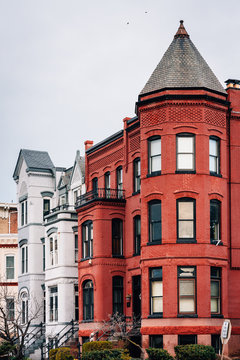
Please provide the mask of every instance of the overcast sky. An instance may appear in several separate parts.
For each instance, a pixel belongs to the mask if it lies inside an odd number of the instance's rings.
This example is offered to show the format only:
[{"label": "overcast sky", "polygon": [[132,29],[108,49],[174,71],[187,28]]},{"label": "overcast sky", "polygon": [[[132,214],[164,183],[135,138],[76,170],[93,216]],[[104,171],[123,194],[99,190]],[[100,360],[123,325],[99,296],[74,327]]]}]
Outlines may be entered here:
[{"label": "overcast sky", "polygon": [[84,155],[84,141],[88,139],[96,143],[122,128],[122,119],[126,116],[133,116],[138,95],[171,42],[182,18],[191,39],[223,85],[228,78],[240,79],[240,48],[239,44],[240,26],[240,0],[116,0],[0,0],[0,119],[1,123],[0,182],[0,202],[16,201],[15,186],[12,176],[19,152],[21,148],[48,151],[55,166],[72,167],[77,149]]}]

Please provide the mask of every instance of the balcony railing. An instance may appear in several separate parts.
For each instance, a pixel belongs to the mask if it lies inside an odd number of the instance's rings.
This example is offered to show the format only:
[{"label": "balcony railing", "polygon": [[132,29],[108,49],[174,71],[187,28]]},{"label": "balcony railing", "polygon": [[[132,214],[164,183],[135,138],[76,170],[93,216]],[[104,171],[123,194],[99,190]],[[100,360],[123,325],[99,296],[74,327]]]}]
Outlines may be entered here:
[{"label": "balcony railing", "polygon": [[88,192],[78,197],[76,203],[76,208],[83,206],[91,202],[99,200],[108,201],[121,202],[125,202],[125,190],[117,189],[112,189],[98,188],[98,189]]}]

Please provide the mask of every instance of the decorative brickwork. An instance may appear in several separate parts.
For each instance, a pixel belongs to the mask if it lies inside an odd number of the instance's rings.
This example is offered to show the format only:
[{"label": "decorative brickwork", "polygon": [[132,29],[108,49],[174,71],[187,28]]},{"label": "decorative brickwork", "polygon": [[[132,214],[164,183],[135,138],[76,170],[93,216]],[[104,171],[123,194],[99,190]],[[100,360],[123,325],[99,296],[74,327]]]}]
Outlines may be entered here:
[{"label": "decorative brickwork", "polygon": [[130,139],[130,152],[132,152],[140,149],[140,136],[138,135],[135,136]]},{"label": "decorative brickwork", "polygon": [[151,110],[147,108],[142,111],[141,112],[141,126],[144,127],[148,127],[156,125],[160,123],[162,123],[166,122],[166,108],[164,107],[154,106],[156,107],[152,107]]},{"label": "decorative brickwork", "polygon": [[226,127],[226,112],[218,109],[217,110],[213,108],[209,107],[206,107],[205,112],[205,121],[210,124],[221,127]]},{"label": "decorative brickwork", "polygon": [[189,122],[193,123],[196,122],[201,122],[202,118],[202,108],[197,104],[194,106],[185,105],[181,104],[171,104],[169,108],[169,122],[182,122],[180,123]]},{"label": "decorative brickwork", "polygon": [[89,171],[90,173],[95,171],[106,166],[111,164],[115,162],[123,157],[123,148],[122,148],[118,150],[114,152],[113,152],[106,156],[98,160],[91,164],[89,164]]}]

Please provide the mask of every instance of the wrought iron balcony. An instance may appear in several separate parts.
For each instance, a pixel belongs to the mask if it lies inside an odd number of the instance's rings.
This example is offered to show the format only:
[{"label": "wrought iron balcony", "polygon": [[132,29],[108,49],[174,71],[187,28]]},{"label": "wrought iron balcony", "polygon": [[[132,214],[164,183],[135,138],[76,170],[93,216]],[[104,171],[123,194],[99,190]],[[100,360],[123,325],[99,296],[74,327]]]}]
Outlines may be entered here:
[{"label": "wrought iron balcony", "polygon": [[121,203],[125,202],[125,190],[117,189],[112,189],[98,188],[98,189],[88,192],[78,197],[75,206],[77,208],[84,206],[92,202],[100,200],[103,201],[115,202],[119,202]]}]

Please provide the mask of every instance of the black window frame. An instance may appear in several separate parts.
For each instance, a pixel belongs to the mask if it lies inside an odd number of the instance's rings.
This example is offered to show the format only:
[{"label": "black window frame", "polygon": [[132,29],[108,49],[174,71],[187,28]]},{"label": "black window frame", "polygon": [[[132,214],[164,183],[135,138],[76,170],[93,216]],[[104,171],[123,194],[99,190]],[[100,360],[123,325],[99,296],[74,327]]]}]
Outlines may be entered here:
[{"label": "black window frame", "polygon": [[[162,145],[161,136],[156,135],[149,138],[148,139],[148,176],[156,176],[161,175],[162,167],[162,163],[161,152]],[[160,140],[160,151],[158,154],[154,155],[151,154],[151,145],[153,141],[157,141],[155,140]],[[160,169],[158,170],[153,171],[152,168],[152,159],[156,157],[160,157]]]},{"label": "black window frame", "polygon": [[95,176],[92,180],[92,190],[95,196],[96,195],[98,194],[98,178],[96,177]]},{"label": "black window frame", "polygon": [[[192,266],[188,265],[190,266],[178,266],[177,270],[178,280],[178,317],[198,317],[197,314],[197,279],[196,266]],[[194,291],[193,295],[181,295],[180,292],[181,285],[180,287],[180,282],[186,280],[192,280],[194,284]],[[191,299],[192,297],[194,305],[194,310],[192,311],[180,311],[180,305],[181,299]],[[181,269],[191,269],[193,268],[192,276],[187,276],[181,275],[185,272]]]},{"label": "black window frame", "polygon": [[[176,134],[176,169],[175,173],[186,173],[190,174],[192,173],[196,173],[196,147],[195,142],[196,144],[195,134],[191,133],[178,133],[180,134]],[[192,153],[188,152],[182,152],[180,153],[178,149],[179,148],[178,139],[181,138],[192,138],[193,140],[193,151]],[[190,169],[179,168],[179,156],[185,154],[192,154],[193,158],[193,167],[194,168]]]},{"label": "black window frame", "polygon": [[107,171],[104,175],[104,180],[105,196],[106,198],[110,198],[110,171]]},{"label": "black window frame", "polygon": [[[210,243],[216,245],[216,243],[221,243],[221,201],[220,201],[216,199],[211,199],[210,202]],[[218,238],[217,240],[213,234],[214,232],[213,228],[214,228],[217,223],[217,226]],[[214,208],[217,209],[217,217],[217,221],[215,220],[216,218],[214,215],[213,217],[213,212]]]},{"label": "black window frame", "polygon": [[[222,291],[221,287],[222,277],[222,269],[219,267],[211,267],[210,270],[210,282],[211,282],[210,286],[211,296],[210,301],[210,305],[211,317],[222,317],[221,313],[222,303],[221,295]],[[218,296],[212,296],[212,283],[217,283],[218,285]],[[218,311],[214,312],[213,310],[212,312],[212,300],[216,300],[217,298],[218,306]]]},{"label": "black window frame", "polygon": [[[161,334],[157,334],[159,335],[149,335],[149,347],[154,348],[162,348],[163,350],[163,335]],[[159,345],[160,343],[160,347]]]},{"label": "black window frame", "polygon": [[44,218],[44,217],[48,215],[50,212],[50,199],[44,198],[43,201],[43,220]]},{"label": "black window frame", "polygon": [[[162,318],[163,316],[163,311],[159,312],[154,312],[153,305],[153,299],[157,297],[157,298],[161,298],[162,302],[162,311],[163,309],[163,284],[162,267],[155,267],[153,268],[149,268],[149,285],[150,295],[149,310],[149,314],[150,312],[149,318]],[[152,286],[154,282],[161,282],[162,284],[162,295],[157,295],[153,296],[152,291]],[[154,272],[159,272],[159,274],[158,275],[154,275]]]},{"label": "black window frame", "polygon": [[[183,197],[178,199],[177,198],[176,205],[177,223],[177,243],[196,243],[196,201],[194,198],[188,197]],[[180,219],[179,216],[179,203],[183,203],[184,202],[192,202],[193,204],[193,219]],[[183,222],[184,221],[193,222],[193,236],[192,238],[184,237],[179,237],[179,229],[181,221]]]},{"label": "black window frame", "polygon": [[123,257],[123,220],[119,218],[113,218],[111,222],[112,228],[112,257]]},{"label": "black window frame", "polygon": [[133,194],[137,194],[140,193],[141,187],[141,162],[139,157],[137,158],[135,158],[133,162]]},{"label": "black window frame", "polygon": [[[134,251],[133,255],[136,256],[140,255],[141,253],[141,217],[140,215],[136,215],[133,219],[134,231]],[[140,233],[139,230],[139,225],[140,227]],[[137,223],[140,222],[140,225]]]},{"label": "black window frame", "polygon": [[75,321],[78,321],[79,319],[79,295],[78,284],[74,284],[74,302],[75,306],[74,309]]},{"label": "black window frame", "polygon": [[[84,260],[89,259],[93,257],[93,222],[90,220],[86,220],[82,225],[82,260]],[[88,235],[88,239],[85,238],[85,237],[86,231]],[[85,252],[85,245],[87,249],[86,255]],[[92,237],[91,235],[92,233]]]},{"label": "black window frame", "polygon": [[124,300],[123,296],[124,292],[124,287],[123,282],[124,280],[122,276],[113,276],[112,279],[112,311],[113,315],[117,314],[119,315],[123,315],[124,313]]},{"label": "black window frame", "polygon": [[93,281],[89,279],[88,279],[84,281],[82,285],[83,295],[83,321],[86,322],[90,322],[94,320],[94,292]]},{"label": "black window frame", "polygon": [[[148,245],[158,244],[162,244],[162,204],[161,200],[153,200],[149,202],[148,203],[148,213],[149,231],[149,240]],[[152,214],[153,208],[154,205],[160,205],[160,219],[158,220],[159,221],[151,219],[153,218]],[[160,229],[160,238],[156,240],[153,240],[153,225],[159,223]]]},{"label": "black window frame", "polygon": [[[183,335],[178,335],[178,345],[196,344],[197,344],[197,335],[193,334],[185,334]],[[186,342],[187,338],[191,338],[191,336],[193,341],[188,342],[187,340]],[[183,341],[184,339],[185,341]]]},{"label": "black window frame", "polygon": [[[220,138],[216,136],[210,136],[209,139],[209,171],[210,175],[217,176],[221,176],[221,169],[220,165],[221,165],[220,159],[221,161],[220,154]],[[216,141],[217,149],[217,155],[214,155],[210,153],[210,141],[212,140]],[[215,158],[216,159],[216,163],[217,171],[215,171],[211,170],[210,165],[210,160],[211,158]]]},{"label": "black window frame", "polygon": [[123,196],[123,168],[124,167],[121,166],[117,167],[116,172],[116,180],[117,196],[118,198],[122,198]]}]

